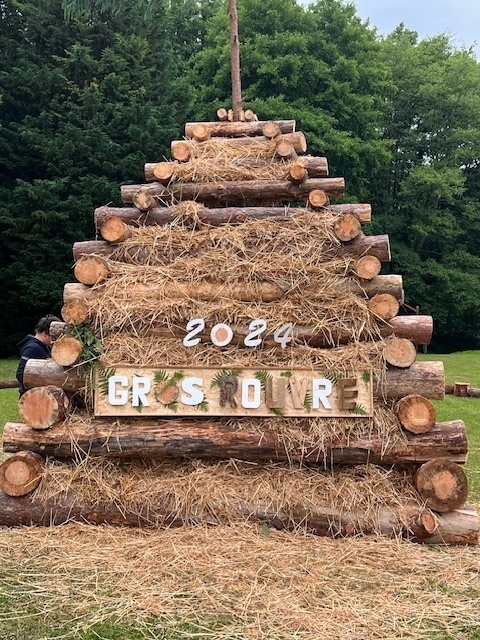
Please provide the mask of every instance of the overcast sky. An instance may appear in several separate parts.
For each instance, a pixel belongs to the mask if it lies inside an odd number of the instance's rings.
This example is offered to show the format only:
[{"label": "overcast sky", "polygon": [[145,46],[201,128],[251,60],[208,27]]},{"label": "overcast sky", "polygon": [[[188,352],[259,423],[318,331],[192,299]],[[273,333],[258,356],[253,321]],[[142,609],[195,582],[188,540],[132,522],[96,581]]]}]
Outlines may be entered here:
[{"label": "overcast sky", "polygon": [[446,32],[452,35],[456,44],[469,47],[475,45],[476,56],[480,61],[480,0],[350,0],[356,5],[358,14],[363,20],[370,19],[371,26],[376,26],[380,34],[388,34],[399,24],[403,22],[407,28],[417,31],[421,38]]}]

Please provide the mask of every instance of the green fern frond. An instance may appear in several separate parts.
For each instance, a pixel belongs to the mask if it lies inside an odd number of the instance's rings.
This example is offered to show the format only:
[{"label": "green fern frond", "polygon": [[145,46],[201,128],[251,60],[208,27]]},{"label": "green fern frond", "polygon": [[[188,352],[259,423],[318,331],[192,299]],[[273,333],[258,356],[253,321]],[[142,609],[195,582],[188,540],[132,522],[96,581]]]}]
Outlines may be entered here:
[{"label": "green fern frond", "polygon": [[349,410],[349,413],[359,415],[368,415],[368,411],[361,405],[356,404],[354,408]]},{"label": "green fern frond", "polygon": [[222,370],[216,373],[214,377],[211,382],[211,387],[221,387],[221,382],[223,378],[229,376],[237,378],[241,374],[240,370],[234,369],[230,370]]}]

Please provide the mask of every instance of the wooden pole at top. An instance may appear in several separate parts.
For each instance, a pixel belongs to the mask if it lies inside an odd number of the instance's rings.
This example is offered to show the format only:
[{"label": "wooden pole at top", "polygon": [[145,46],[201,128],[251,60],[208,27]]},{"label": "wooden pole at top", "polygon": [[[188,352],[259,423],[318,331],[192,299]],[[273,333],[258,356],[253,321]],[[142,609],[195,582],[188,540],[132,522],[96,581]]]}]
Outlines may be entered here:
[{"label": "wooden pole at top", "polygon": [[232,100],[233,116],[233,121],[240,121],[240,116],[242,108],[241,83],[240,70],[240,61],[238,29],[238,19],[236,7],[236,0],[229,0],[230,37],[231,61]]}]

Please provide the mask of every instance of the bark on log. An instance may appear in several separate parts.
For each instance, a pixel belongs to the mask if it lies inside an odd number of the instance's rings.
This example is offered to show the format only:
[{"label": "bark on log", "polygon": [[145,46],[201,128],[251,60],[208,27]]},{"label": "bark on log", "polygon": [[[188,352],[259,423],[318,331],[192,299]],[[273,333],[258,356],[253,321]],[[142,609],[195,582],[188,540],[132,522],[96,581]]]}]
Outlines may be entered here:
[{"label": "bark on log", "polygon": [[0,380],[0,389],[15,388],[19,388],[20,384],[17,380]]},{"label": "bark on log", "polygon": [[91,255],[80,258],[76,263],[74,269],[74,274],[77,279],[80,282],[86,285],[94,285],[107,279],[111,273],[105,260],[101,257],[95,255]]},{"label": "bark on log", "polygon": [[[434,399],[444,399],[444,372],[443,363],[438,361],[430,362],[417,362],[407,369],[387,369],[385,383],[383,387],[377,382],[374,386],[374,395],[377,397],[397,400],[407,395],[417,393],[427,398]],[[85,390],[85,373],[81,367],[66,370],[58,365],[52,360],[45,360],[29,359],[26,364],[24,375],[24,383],[27,388],[50,385],[61,387],[66,391],[75,392]]]},{"label": "bark on log", "polygon": [[[147,284],[135,284],[124,293],[129,297],[137,295],[154,300],[160,296],[174,299],[187,298],[206,300],[215,300],[221,298],[227,298],[244,301],[273,301],[281,299],[285,294],[281,286],[266,282],[258,282],[253,285],[229,283],[185,283],[177,282],[173,284],[166,284],[159,293],[158,286],[151,286]],[[403,299],[402,276],[392,275],[378,276],[370,281],[359,283],[352,279],[340,279],[334,289],[341,291],[347,290],[362,297],[372,297],[380,293],[388,292],[398,299]],[[89,299],[103,295],[103,287],[92,288],[80,283],[67,283],[64,287],[64,302],[66,303],[73,298],[79,299],[87,303]]]},{"label": "bark on log", "polygon": [[416,349],[414,344],[409,340],[402,338],[394,337],[388,340],[385,351],[385,361],[392,366],[404,368],[409,367],[416,361]]},{"label": "bark on log", "polygon": [[200,202],[219,202],[255,200],[284,200],[291,201],[308,199],[308,194],[315,189],[324,190],[328,197],[342,199],[344,195],[345,183],[343,178],[310,178],[299,185],[295,185],[287,180],[264,180],[228,181],[213,183],[172,183],[168,188],[159,183],[154,182],[143,185],[121,185],[121,196],[124,203],[134,203],[134,197],[138,199],[139,192],[151,197],[168,201],[173,199],[178,201],[193,200]]},{"label": "bark on log", "polygon": [[454,385],[454,395],[458,397],[468,397],[468,392],[470,387],[470,383],[466,382],[455,382]]},{"label": "bark on log", "polygon": [[21,397],[19,401],[18,408],[19,414],[21,418],[29,428],[37,430],[48,429],[65,419],[69,405],[69,400],[65,392],[59,387],[50,385],[28,389]]},{"label": "bark on log", "polygon": [[416,472],[415,482],[418,492],[425,501],[426,506],[431,509],[442,513],[449,512],[462,507],[467,499],[468,487],[467,479],[464,470],[453,461],[442,459],[435,459],[427,462]]},{"label": "bark on log", "polygon": [[233,427],[214,420],[209,421],[177,420],[135,421],[135,424],[107,423],[96,420],[87,425],[78,423],[67,428],[60,424],[46,431],[34,431],[21,422],[6,422],[3,439],[4,452],[12,452],[27,450],[54,458],[73,458],[79,455],[104,456],[115,458],[167,458],[184,457],[257,460],[301,461],[328,469],[334,464],[361,464],[368,463],[382,465],[398,464],[413,465],[423,464],[433,458],[446,460],[461,464],[466,463],[467,451],[467,437],[464,423],[460,420],[436,424],[428,433],[417,435],[406,433],[404,439],[390,444],[374,433],[342,440],[338,439],[327,442],[322,449],[300,445],[296,449],[291,442],[287,448],[285,443],[269,431],[260,432],[247,428],[238,430]]},{"label": "bark on log", "polygon": [[[171,505],[159,502],[130,510],[123,505],[84,502],[78,495],[70,491],[65,495],[43,500],[26,496],[13,498],[0,491],[0,526],[44,526],[61,525],[73,521],[92,524],[108,524],[114,526],[145,527],[159,526],[178,526],[202,522],[213,525],[226,519],[226,514],[222,515],[221,510],[215,509],[217,515],[213,517],[211,509],[202,516],[197,511],[182,521],[172,513]],[[399,537],[426,544],[445,544],[478,545],[480,521],[476,512],[471,506],[450,513],[434,515],[436,525],[432,526],[432,515],[412,506],[405,513],[397,515],[385,509],[380,509],[375,528],[385,536]],[[284,513],[277,509],[240,503],[237,508],[239,515],[251,521],[265,522],[278,529],[293,529],[299,525],[313,534],[332,537],[345,537],[358,534],[361,521],[365,519],[365,513],[342,513],[326,508],[317,508],[313,513],[299,509],[296,517]],[[371,532],[363,529],[364,534]]]},{"label": "bark on log", "polygon": [[[275,217],[284,219],[303,214],[305,210],[287,206],[282,207],[238,207],[204,208],[197,213],[202,223],[217,226],[228,224],[239,224],[254,219],[254,220]],[[178,214],[175,206],[169,207],[156,207],[147,213],[140,212],[137,208],[121,207],[111,207],[103,206],[95,210],[94,221],[97,229],[101,229],[103,223],[107,217],[113,216],[119,218],[126,224],[136,226],[165,225],[174,221]],[[367,204],[336,204],[327,206],[326,211],[338,215],[349,213],[355,215],[362,224],[371,222],[371,207]],[[319,210],[318,215],[323,214]],[[382,238],[387,236],[376,236]],[[81,245],[86,243],[75,243]]]},{"label": "bark on log", "polygon": [[83,352],[84,346],[81,340],[72,336],[64,336],[55,341],[52,346],[51,353],[52,359],[58,364],[65,367],[71,366],[77,363],[80,359]]},{"label": "bark on log", "polygon": [[[430,399],[444,399],[444,367],[442,362],[438,361],[429,361],[427,362],[416,362],[406,369],[392,368],[387,370],[386,375],[386,382],[384,392],[386,398],[395,399],[397,400],[405,396],[416,393]],[[382,391],[378,384],[374,386],[374,394],[380,397],[382,396]]]},{"label": "bark on log", "polygon": [[468,393],[468,397],[479,398],[480,398],[480,389],[476,388],[469,388]]},{"label": "bark on log", "polygon": [[436,411],[434,405],[427,399],[417,394],[412,394],[401,399],[397,404],[395,408],[396,413],[402,426],[410,432],[417,434],[425,433],[431,430],[435,424],[436,416]]},{"label": "bark on log", "polygon": [[43,457],[30,451],[22,451],[10,457],[0,465],[0,490],[9,496],[17,497],[26,495],[34,490],[40,483],[45,463]]},{"label": "bark on log", "polygon": [[[205,125],[210,132],[211,136],[218,137],[234,137],[257,136],[264,136],[263,128],[269,121],[229,122],[221,121],[219,122],[204,122],[198,123],[190,122],[185,124],[185,138],[192,138],[194,127],[199,124]],[[279,128],[281,134],[294,133],[296,124],[295,120],[279,120],[275,121]]]}]

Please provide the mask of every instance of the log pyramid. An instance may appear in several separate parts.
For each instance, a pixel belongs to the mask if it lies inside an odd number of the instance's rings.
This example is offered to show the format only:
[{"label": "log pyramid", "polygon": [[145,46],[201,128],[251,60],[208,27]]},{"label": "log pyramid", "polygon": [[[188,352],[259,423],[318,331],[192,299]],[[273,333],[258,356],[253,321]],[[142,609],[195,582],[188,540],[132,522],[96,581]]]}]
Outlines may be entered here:
[{"label": "log pyramid", "polygon": [[[475,510],[465,505],[468,484],[462,466],[467,458],[467,438],[463,421],[437,423],[432,399],[444,398],[444,371],[440,362],[416,362],[416,345],[430,343],[434,321],[429,316],[399,315],[404,296],[401,275],[381,275],[382,264],[391,260],[388,235],[366,236],[361,228],[371,220],[370,204],[343,203],[345,179],[329,177],[327,158],[306,155],[307,141],[293,120],[260,121],[249,111],[245,120],[186,123],[184,139],[171,142],[172,160],[145,164],[146,184],[121,186],[123,207],[100,206],[93,217],[101,239],[74,243],[75,282],[64,285],[63,322],[52,324],[52,360],[28,360],[25,370],[26,391],[18,406],[23,423],[6,423],[2,447],[11,455],[0,468],[0,524],[50,524],[73,519],[129,525],[225,521],[234,515],[288,528],[300,526],[322,535],[352,535],[374,531],[418,541],[477,544],[480,524]],[[92,495],[82,489],[82,474],[101,473],[102,465],[114,476],[156,479],[133,500],[126,489],[112,497],[119,480]]]}]

